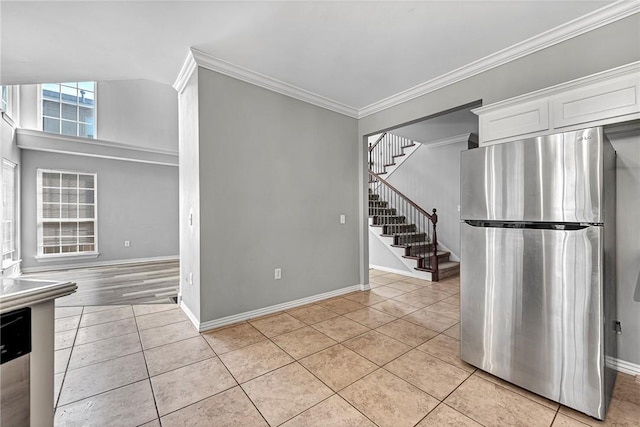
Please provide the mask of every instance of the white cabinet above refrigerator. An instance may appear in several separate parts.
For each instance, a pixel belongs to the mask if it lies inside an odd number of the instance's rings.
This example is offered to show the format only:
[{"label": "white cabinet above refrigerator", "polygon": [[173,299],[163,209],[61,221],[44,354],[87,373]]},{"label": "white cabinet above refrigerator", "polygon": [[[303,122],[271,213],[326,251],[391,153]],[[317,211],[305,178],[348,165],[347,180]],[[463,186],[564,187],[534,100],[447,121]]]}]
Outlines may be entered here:
[{"label": "white cabinet above refrigerator", "polygon": [[640,119],[640,61],[589,76],[471,110],[479,116],[479,133],[480,145],[488,145],[520,139],[551,134],[633,120]]}]

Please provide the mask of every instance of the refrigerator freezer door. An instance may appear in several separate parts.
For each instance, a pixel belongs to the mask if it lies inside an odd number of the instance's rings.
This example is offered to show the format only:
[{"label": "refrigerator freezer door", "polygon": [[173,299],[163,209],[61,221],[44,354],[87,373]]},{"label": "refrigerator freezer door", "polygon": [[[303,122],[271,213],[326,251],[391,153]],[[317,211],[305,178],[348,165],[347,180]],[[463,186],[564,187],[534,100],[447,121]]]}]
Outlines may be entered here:
[{"label": "refrigerator freezer door", "polygon": [[590,227],[573,230],[518,228],[477,227],[462,222],[461,307],[461,359],[503,379],[536,393],[598,418],[604,418],[605,403],[603,394],[604,364],[602,353],[603,339],[602,310],[602,261],[601,257],[602,227]]},{"label": "refrigerator freezer door", "polygon": [[499,221],[603,223],[602,186],[603,181],[602,152],[603,139],[601,127],[585,130],[499,144],[463,151],[461,157],[461,219]]}]

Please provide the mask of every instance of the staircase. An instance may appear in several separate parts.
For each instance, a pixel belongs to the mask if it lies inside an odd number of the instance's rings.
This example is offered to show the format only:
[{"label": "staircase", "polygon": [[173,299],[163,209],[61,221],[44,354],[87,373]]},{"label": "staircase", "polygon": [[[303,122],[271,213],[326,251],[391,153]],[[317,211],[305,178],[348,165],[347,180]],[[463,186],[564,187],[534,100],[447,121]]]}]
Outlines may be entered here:
[{"label": "staircase", "polygon": [[410,259],[415,261],[416,276],[434,281],[459,275],[459,263],[449,259],[450,252],[438,248],[436,227],[437,221],[436,209],[428,213],[387,182],[382,176],[388,173],[389,168],[398,166],[397,158],[405,155],[405,149],[410,149],[416,144],[408,139],[384,132],[369,148],[369,225],[376,229],[375,233],[383,237],[390,245],[394,253],[402,258],[406,266]]},{"label": "staircase", "polygon": [[412,140],[389,133],[382,133],[375,142],[369,145],[369,169],[379,175],[389,176],[401,163],[401,158],[406,158],[419,146]]}]

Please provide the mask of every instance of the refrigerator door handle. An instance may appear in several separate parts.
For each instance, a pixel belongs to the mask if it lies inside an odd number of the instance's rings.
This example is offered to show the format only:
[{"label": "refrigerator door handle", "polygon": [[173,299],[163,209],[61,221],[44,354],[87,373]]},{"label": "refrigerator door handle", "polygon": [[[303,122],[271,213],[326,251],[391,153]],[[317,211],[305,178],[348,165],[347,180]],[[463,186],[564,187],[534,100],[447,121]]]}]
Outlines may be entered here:
[{"label": "refrigerator door handle", "polygon": [[595,226],[600,226],[603,224],[585,223],[557,223],[535,222],[510,222],[492,221],[470,220],[466,220],[465,223],[473,227],[494,228],[530,229],[549,230],[559,230],[564,231],[581,230]]}]

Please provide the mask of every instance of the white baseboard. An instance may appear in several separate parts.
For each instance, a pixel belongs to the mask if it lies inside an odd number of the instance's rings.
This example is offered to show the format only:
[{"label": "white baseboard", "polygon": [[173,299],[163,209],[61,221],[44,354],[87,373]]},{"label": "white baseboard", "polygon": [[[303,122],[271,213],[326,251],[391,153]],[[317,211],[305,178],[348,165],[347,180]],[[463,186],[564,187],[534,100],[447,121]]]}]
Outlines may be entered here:
[{"label": "white baseboard", "polygon": [[186,307],[184,303],[180,304],[182,309],[192,322],[199,332],[202,332],[254,318],[270,314],[304,305],[356,291],[368,290],[368,285],[357,284],[347,287],[295,300],[262,308],[221,318],[204,322],[200,322],[192,312]]},{"label": "white baseboard", "polygon": [[179,255],[174,256],[152,257],[145,258],[129,259],[106,261],[90,262],[84,263],[62,264],[50,265],[26,268],[22,268],[22,273],[34,273],[48,271],[64,270],[73,269],[108,266],[132,264],[158,262],[175,261],[179,261]]},{"label": "white baseboard", "polygon": [[606,365],[616,370],[616,371],[635,376],[640,374],[640,365],[614,358],[606,357],[605,361]]},{"label": "white baseboard", "polygon": [[184,303],[185,302],[181,300],[179,304],[179,306],[187,316],[192,323],[199,332],[202,332],[199,327],[199,321],[197,318]]},{"label": "white baseboard", "polygon": [[427,272],[415,271],[415,273],[396,269],[383,266],[373,265],[375,264],[369,264],[369,267],[378,270],[396,274],[408,277],[414,278],[431,281],[431,273]]}]

